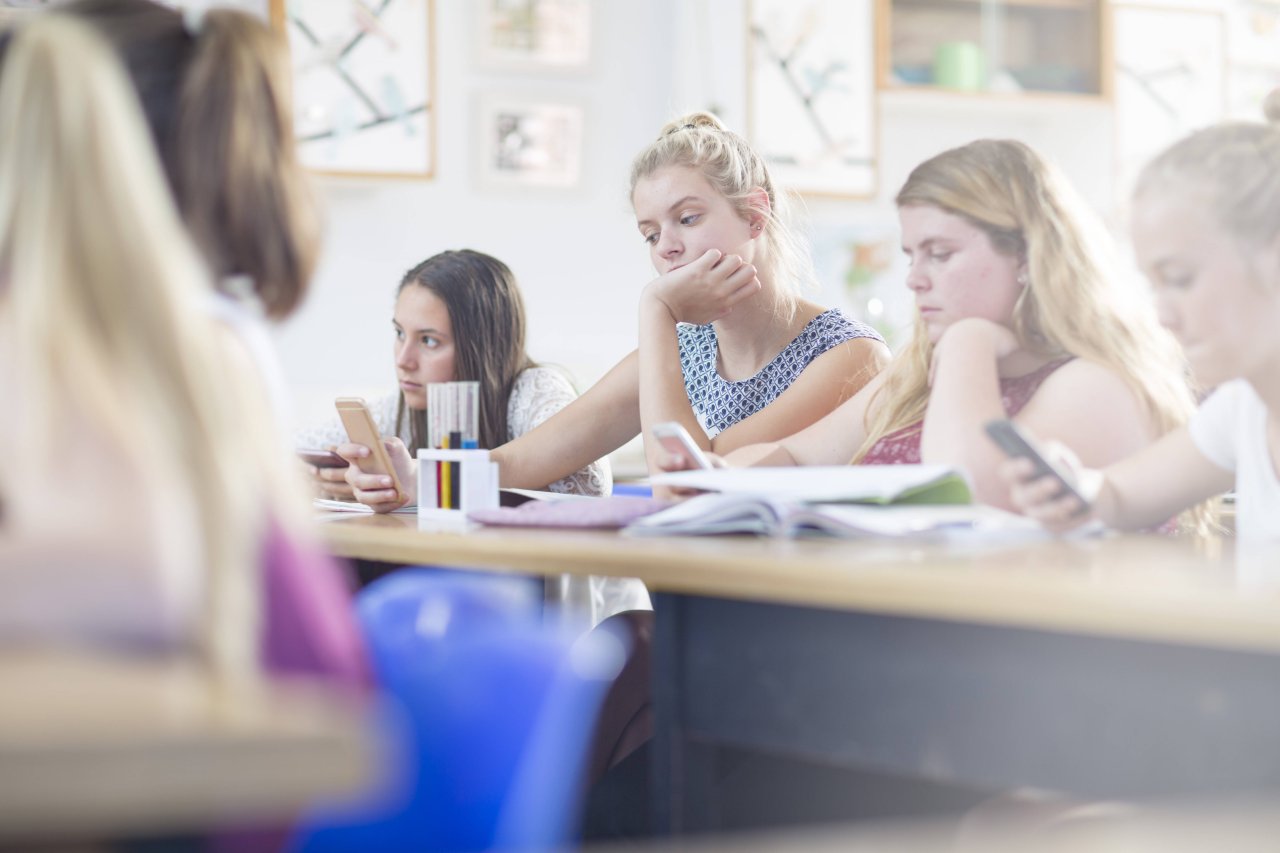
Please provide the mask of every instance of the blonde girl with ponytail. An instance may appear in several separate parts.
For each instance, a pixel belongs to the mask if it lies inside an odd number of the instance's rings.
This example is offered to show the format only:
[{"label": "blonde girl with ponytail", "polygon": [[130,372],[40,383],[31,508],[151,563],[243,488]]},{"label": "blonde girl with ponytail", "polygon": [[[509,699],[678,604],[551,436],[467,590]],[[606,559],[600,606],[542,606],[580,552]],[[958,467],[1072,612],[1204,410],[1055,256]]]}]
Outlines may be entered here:
[{"label": "blonde girl with ponytail", "polygon": [[1116,271],[1106,234],[1054,168],[1022,142],[984,139],[938,155],[915,168],[897,196],[904,250],[912,264],[906,281],[919,309],[912,341],[891,366],[842,407],[808,429],[773,444],[741,449],[724,460],[731,465],[946,463],[968,470],[980,501],[1010,508],[1009,488],[996,472],[1003,455],[983,432],[985,422],[1008,416],[1038,435],[1061,443],[1090,465],[1105,465],[1141,448],[1183,423],[1194,406],[1181,355],[1141,292]]},{"label": "blonde girl with ponytail", "polygon": [[1146,449],[1084,476],[1099,488],[1090,514],[1080,516],[1075,501],[1058,497],[1022,465],[1007,465],[1002,472],[1013,485],[1013,502],[1054,529],[1065,529],[1093,516],[1117,528],[1144,528],[1189,506],[1233,488],[1236,494],[1236,535],[1241,542],[1280,540],[1280,340],[1280,163],[1280,89],[1267,98],[1267,123],[1230,122],[1195,132],[1158,155],[1141,173],[1133,199],[1132,234],[1136,257],[1154,288],[1160,320],[1182,343],[1196,381],[1211,392],[1187,423]]},{"label": "blonde girl with ponytail", "polygon": [[662,422],[679,422],[701,448],[722,453],[756,442],[776,439],[814,422],[856,392],[888,361],[888,351],[877,332],[803,296],[814,282],[811,260],[791,223],[787,192],[775,185],[764,159],[743,139],[710,114],[698,112],[675,119],[633,161],[629,189],[638,229],[658,276],[644,288],[639,307],[638,348],[577,400],[537,429],[498,450],[504,485],[533,485],[553,481],[616,449],[640,432],[651,469],[666,456],[653,439],[651,427]]}]

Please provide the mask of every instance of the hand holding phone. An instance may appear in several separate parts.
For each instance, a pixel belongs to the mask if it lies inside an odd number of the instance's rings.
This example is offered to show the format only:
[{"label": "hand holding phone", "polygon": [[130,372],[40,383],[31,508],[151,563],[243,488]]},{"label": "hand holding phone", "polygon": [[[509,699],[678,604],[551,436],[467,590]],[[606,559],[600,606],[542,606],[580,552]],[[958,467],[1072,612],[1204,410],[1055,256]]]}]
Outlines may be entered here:
[{"label": "hand holding phone", "polygon": [[357,467],[364,473],[390,477],[398,500],[403,501],[408,499],[388,455],[381,436],[369,410],[363,399],[357,398],[339,398],[334,402],[350,442],[368,447],[371,456]]},{"label": "hand holding phone", "polygon": [[682,457],[688,460],[693,467],[699,469],[712,469],[712,465],[700,448],[681,424],[674,422],[664,422],[654,426],[652,433],[664,450],[673,455]]},{"label": "hand holding phone", "polygon": [[1055,499],[1070,496],[1076,498],[1081,508],[1074,514],[1079,515],[1089,511],[1092,502],[1085,497],[1077,487],[1073,478],[1043,455],[1032,440],[1011,421],[1006,419],[989,421],[985,426],[986,432],[1009,458],[1025,458],[1031,460],[1036,478],[1047,476],[1056,480],[1059,490]]}]

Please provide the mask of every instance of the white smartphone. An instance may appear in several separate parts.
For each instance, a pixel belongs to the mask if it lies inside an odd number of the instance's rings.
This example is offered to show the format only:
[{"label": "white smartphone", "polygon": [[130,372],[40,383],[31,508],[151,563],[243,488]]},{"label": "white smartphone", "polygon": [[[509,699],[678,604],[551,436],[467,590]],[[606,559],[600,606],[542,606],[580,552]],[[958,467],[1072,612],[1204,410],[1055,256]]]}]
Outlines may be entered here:
[{"label": "white smartphone", "polygon": [[336,398],[335,405],[350,441],[369,447],[372,456],[362,466],[367,473],[389,476],[399,499],[404,499],[407,495],[396,474],[371,414],[363,399],[357,398]]},{"label": "white smartphone", "polygon": [[655,425],[653,429],[653,435],[666,451],[674,455],[682,456],[689,460],[695,468],[704,469],[712,469],[712,465],[701,449],[693,440],[686,430],[681,424],[674,422],[666,422]]},{"label": "white smartphone", "polygon": [[1090,502],[1083,497],[1073,484],[1070,478],[1040,452],[1029,438],[1010,419],[992,420],[985,424],[985,430],[995,443],[1011,458],[1028,458],[1033,462],[1036,477],[1049,476],[1055,479],[1060,487],[1059,496],[1074,496],[1082,506],[1077,515],[1088,510]]}]

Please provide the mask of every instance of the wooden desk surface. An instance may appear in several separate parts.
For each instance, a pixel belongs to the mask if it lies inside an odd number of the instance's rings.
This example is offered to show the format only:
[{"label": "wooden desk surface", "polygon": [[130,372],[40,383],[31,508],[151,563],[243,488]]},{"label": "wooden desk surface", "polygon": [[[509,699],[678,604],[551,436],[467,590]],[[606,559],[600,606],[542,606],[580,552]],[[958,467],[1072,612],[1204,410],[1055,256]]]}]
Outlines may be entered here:
[{"label": "wooden desk surface", "polygon": [[287,819],[317,797],[355,792],[373,777],[374,748],[361,708],[310,684],[221,686],[193,668],[164,663],[97,658],[68,653],[4,651],[0,663],[0,841],[85,838],[202,830],[246,821]]},{"label": "wooden desk surface", "polygon": [[1233,540],[1195,540],[1146,535],[1111,536],[1081,540],[1038,539],[999,543],[713,537],[628,538],[613,532],[473,528],[461,533],[421,531],[416,516],[323,515],[320,531],[334,553],[346,557],[405,564],[428,564],[547,575],[563,573],[639,577],[654,591],[765,601],[970,622],[1280,652],[1280,549],[1235,556]]}]

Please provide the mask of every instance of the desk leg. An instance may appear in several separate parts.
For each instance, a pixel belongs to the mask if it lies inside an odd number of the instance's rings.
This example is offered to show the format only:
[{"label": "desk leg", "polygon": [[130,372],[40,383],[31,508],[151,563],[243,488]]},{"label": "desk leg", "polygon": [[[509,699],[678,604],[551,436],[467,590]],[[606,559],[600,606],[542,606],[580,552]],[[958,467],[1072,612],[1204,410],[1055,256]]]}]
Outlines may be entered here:
[{"label": "desk leg", "polygon": [[683,787],[677,780],[684,772],[683,728],[678,705],[677,671],[682,665],[680,653],[681,615],[681,597],[656,592],[652,597],[655,614],[655,622],[652,653],[652,684],[655,731],[651,756],[651,800],[654,810],[653,825],[656,835],[667,835],[679,833],[685,823],[682,799]]}]

